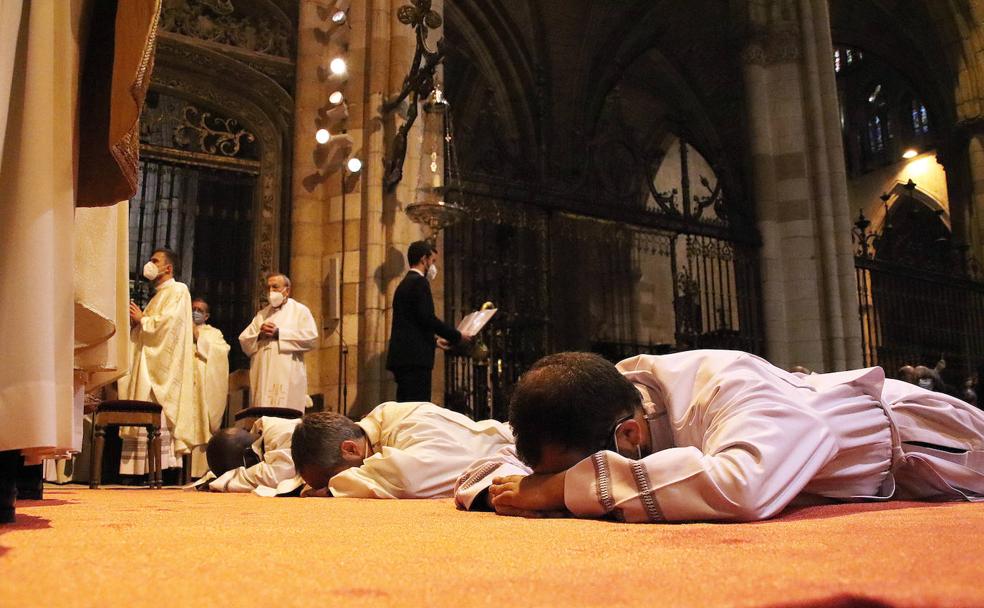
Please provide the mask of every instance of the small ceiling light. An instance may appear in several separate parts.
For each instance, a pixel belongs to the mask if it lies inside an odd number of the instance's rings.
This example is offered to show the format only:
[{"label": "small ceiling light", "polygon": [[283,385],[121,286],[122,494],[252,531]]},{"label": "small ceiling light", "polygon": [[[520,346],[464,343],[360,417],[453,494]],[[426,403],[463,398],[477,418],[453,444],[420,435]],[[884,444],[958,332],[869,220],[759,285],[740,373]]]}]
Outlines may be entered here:
[{"label": "small ceiling light", "polygon": [[317,130],[315,136],[316,141],[320,144],[325,144],[329,141],[331,136],[329,131],[323,128]]},{"label": "small ceiling light", "polygon": [[338,10],[332,15],[331,20],[336,24],[343,24],[346,20],[346,16],[347,18],[346,12],[342,10]]},{"label": "small ceiling light", "polygon": [[354,174],[360,171],[362,167],[362,163],[360,159],[353,157],[347,161],[347,167],[349,171]]},{"label": "small ceiling light", "polygon": [[910,159],[915,157],[918,155],[918,151],[914,148],[910,148],[905,151],[902,156],[905,159]]},{"label": "small ceiling light", "polygon": [[334,91],[329,95],[329,99],[330,103],[337,105],[343,101],[343,95],[341,91]]},{"label": "small ceiling light", "polygon": [[333,74],[337,75],[341,75],[345,74],[347,70],[347,66],[345,60],[342,58],[336,58],[331,60],[330,65],[330,70]]}]

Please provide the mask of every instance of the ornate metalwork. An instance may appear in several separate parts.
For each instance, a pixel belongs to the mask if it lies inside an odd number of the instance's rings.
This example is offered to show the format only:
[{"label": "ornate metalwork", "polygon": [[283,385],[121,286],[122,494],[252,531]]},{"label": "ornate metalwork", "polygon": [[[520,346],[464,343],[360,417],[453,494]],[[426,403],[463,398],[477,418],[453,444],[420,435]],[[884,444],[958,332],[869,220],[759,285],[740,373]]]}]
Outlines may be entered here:
[{"label": "ornate metalwork", "polygon": [[464,214],[464,209],[451,203],[441,201],[437,203],[413,203],[407,206],[405,210],[406,214],[413,222],[425,225],[430,229],[429,239],[434,240],[440,231],[461,219]]},{"label": "ornate metalwork", "polygon": [[863,210],[859,209],[859,215],[852,228],[852,241],[856,246],[856,250],[855,255],[858,257],[873,258],[879,236],[877,233],[872,233],[868,231],[871,224],[870,220],[864,215]]},{"label": "ornate metalwork", "polygon": [[933,209],[916,196],[916,184],[912,180],[896,191],[898,195],[889,208],[893,196],[886,193],[881,196],[885,218],[879,231],[873,230],[871,221],[860,213],[852,228],[857,286],[858,308],[864,360],[867,365],[880,365],[893,376],[902,365],[933,365],[942,357],[948,361],[949,382],[958,386],[962,381],[960,374],[970,375],[984,358],[984,284],[975,273],[976,261],[967,256],[967,247],[952,244],[949,229],[941,219],[942,210]]},{"label": "ornate metalwork", "polygon": [[141,120],[141,144],[166,148],[173,148],[195,153],[233,158],[256,158],[256,148],[245,149],[242,144],[253,144],[257,137],[250,131],[242,127],[237,119],[224,117],[183,100],[153,91],[148,97],[148,103]]},{"label": "ornate metalwork", "polygon": [[255,206],[253,266],[255,280],[254,297],[258,306],[264,276],[279,267],[280,226],[282,186],[281,182],[283,167],[282,156],[285,134],[279,131],[269,115],[253,103],[227,90],[209,86],[166,67],[158,66],[154,76],[156,90],[226,110],[242,121],[255,126],[254,132],[258,144],[260,179]]},{"label": "ornate metalwork", "polygon": [[211,42],[237,47],[253,52],[289,58],[291,52],[290,42],[292,37],[288,24],[272,19],[237,14],[232,0],[165,0],[161,18],[161,28],[167,31]]},{"label": "ornate metalwork", "polygon": [[176,128],[174,139],[177,144],[188,146],[196,139],[198,148],[205,153],[235,157],[239,152],[243,138],[248,142],[254,142],[256,138],[251,132],[240,127],[239,122],[233,118],[222,118],[189,105],[183,109],[183,123]]},{"label": "ornate metalwork", "polygon": [[382,108],[384,113],[394,112],[409,97],[406,119],[397,132],[393,140],[383,179],[385,192],[392,192],[402,179],[407,146],[408,135],[417,117],[419,100],[428,96],[434,87],[434,73],[445,57],[443,38],[437,42],[437,50],[430,50],[425,43],[430,29],[440,27],[443,21],[440,15],[431,9],[432,0],[412,0],[412,4],[403,6],[398,11],[398,20],[415,29],[416,41],[415,52],[401,90],[394,98],[386,102]]}]

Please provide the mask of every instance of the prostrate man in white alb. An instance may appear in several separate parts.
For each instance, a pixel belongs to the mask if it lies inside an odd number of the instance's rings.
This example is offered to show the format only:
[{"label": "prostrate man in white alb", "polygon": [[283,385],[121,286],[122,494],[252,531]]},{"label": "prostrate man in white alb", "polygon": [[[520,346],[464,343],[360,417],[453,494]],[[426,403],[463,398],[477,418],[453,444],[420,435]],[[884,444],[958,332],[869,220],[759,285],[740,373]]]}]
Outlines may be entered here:
[{"label": "prostrate man in white alb", "polygon": [[425,402],[388,402],[378,406],[357,423],[334,412],[319,412],[305,416],[294,432],[291,450],[296,470],[310,487],[306,495],[365,498],[440,498],[452,496],[455,480],[468,465],[476,460],[491,456],[514,442],[508,425],[494,420],[474,421],[459,413]]},{"label": "prostrate man in white alb", "polygon": [[[164,423],[161,429],[162,469],[180,467],[182,455],[207,442],[209,434],[208,414],[197,402],[194,395],[194,352],[191,298],[187,286],[173,279],[180,267],[179,257],[167,248],[155,249],[150,261],[145,264],[143,274],[155,286],[155,294],[143,311],[133,302],[130,306],[132,354],[129,374],[118,382],[120,398],[153,402],[162,405]],[[140,475],[147,472],[146,449],[146,430],[131,427],[121,432],[124,438],[120,474]]]},{"label": "prostrate man in white alb", "polygon": [[[196,407],[207,412],[210,437],[221,428],[227,403],[229,376],[229,365],[228,358],[230,347],[219,329],[208,324],[210,317],[210,307],[203,298],[196,298],[192,301],[193,335],[195,346],[194,370]],[[199,446],[194,450],[192,464],[192,476],[199,477],[207,471],[208,466],[204,457],[204,446]]]},{"label": "prostrate man in white alb", "polygon": [[295,471],[291,455],[291,438],[301,419],[285,419],[265,416],[258,419],[249,432],[239,427],[222,429],[210,439],[207,449],[207,456],[210,472],[196,484],[197,489],[215,492],[251,492],[263,496],[274,496],[292,493],[303,485],[303,481]]},{"label": "prostrate man in white alb", "polygon": [[510,419],[517,446],[471,466],[458,483],[458,504],[469,509],[489,506],[506,515],[547,515],[565,511],[580,517],[609,516],[631,522],[715,520],[748,521],[773,517],[792,502],[827,500],[984,500],[984,412],[950,396],[886,378],[881,367],[822,374],[789,373],[756,356],[736,351],[698,350],[661,356],[639,355],[615,365],[588,353],[558,353],[539,360],[518,382],[512,396]]},{"label": "prostrate man in white alb", "polygon": [[286,275],[276,273],[270,275],[267,280],[269,304],[257,313],[251,323],[239,336],[241,346],[245,354],[251,358],[250,373],[251,405],[255,407],[283,407],[302,411],[310,405],[304,361],[304,353],[314,348],[318,338],[317,326],[309,308],[291,298],[291,282]]}]

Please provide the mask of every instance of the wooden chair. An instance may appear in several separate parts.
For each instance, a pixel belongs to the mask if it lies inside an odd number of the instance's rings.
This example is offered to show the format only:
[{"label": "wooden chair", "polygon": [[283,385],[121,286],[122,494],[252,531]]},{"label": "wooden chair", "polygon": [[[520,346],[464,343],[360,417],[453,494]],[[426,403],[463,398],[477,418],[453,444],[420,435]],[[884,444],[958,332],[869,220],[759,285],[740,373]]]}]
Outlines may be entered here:
[{"label": "wooden chair", "polygon": [[101,482],[102,462],[106,428],[111,427],[131,426],[147,428],[147,432],[149,484],[151,488],[162,488],[162,464],[160,430],[162,422],[162,406],[150,402],[130,400],[102,401],[93,412],[93,425],[90,467],[90,488],[97,489]]},{"label": "wooden chair", "polygon": [[303,412],[291,408],[271,407],[249,407],[236,413],[235,416],[236,425],[249,431],[258,418],[266,416],[288,419],[295,419],[303,417]]}]

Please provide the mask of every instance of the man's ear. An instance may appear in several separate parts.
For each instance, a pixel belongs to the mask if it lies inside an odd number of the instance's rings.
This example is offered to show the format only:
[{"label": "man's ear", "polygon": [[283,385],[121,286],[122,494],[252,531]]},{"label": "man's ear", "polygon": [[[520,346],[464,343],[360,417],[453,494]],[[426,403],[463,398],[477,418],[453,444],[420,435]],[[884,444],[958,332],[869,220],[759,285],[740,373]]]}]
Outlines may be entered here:
[{"label": "man's ear", "polygon": [[630,443],[633,445],[640,445],[643,441],[643,430],[638,421],[634,418],[631,418],[622,423],[618,430],[618,435],[624,438],[626,442]]},{"label": "man's ear", "polygon": [[362,459],[359,449],[358,443],[356,441],[349,439],[350,440],[345,440],[341,443],[340,448],[342,456],[347,459]]}]

